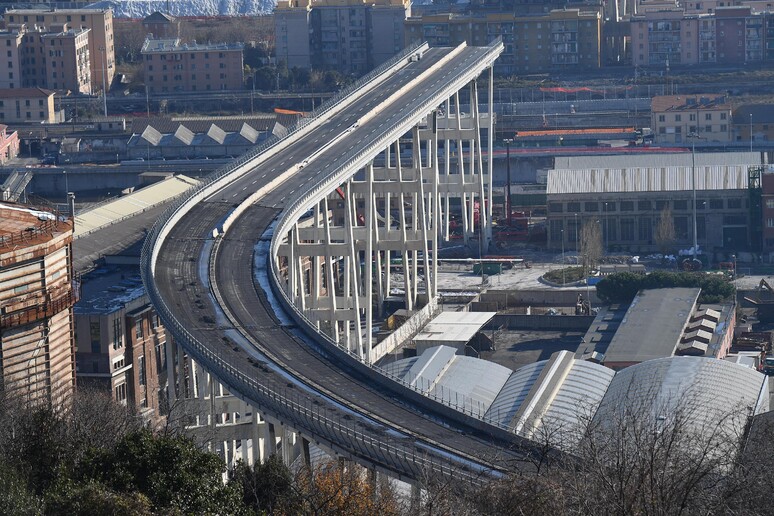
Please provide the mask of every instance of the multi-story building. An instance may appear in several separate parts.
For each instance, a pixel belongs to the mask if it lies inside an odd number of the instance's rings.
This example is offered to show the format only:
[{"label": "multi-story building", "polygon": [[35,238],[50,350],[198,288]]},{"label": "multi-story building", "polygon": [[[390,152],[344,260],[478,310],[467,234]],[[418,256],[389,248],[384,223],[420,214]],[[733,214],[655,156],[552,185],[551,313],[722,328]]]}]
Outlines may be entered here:
[{"label": "multi-story building", "polygon": [[725,95],[711,94],[685,95],[656,96],[651,99],[651,121],[655,142],[665,144],[691,142],[691,138],[695,137],[702,142],[727,142],[732,141],[732,108]]},{"label": "multi-story building", "polygon": [[72,273],[72,248],[73,228],[71,222],[60,218],[57,214],[17,204],[1,203],[0,208],[0,348],[0,392],[23,399],[31,403],[58,406],[70,401],[75,385],[75,362],[72,325],[72,308],[76,300],[76,291]]},{"label": "multi-story building", "polygon": [[11,31],[0,32],[0,51],[6,50],[5,66],[0,69],[0,88],[41,87],[89,94],[97,89],[91,83],[91,58],[88,40],[89,29],[73,28],[65,23],[48,27],[20,25]]},{"label": "multi-story building", "polygon": [[45,32],[45,28],[66,25],[72,29],[89,29],[88,36],[88,47],[93,57],[90,60],[90,82],[93,86],[92,91],[101,91],[103,82],[103,72],[105,85],[109,86],[112,82],[115,71],[115,57],[113,23],[113,13],[111,9],[10,9],[4,13],[4,21],[7,29],[16,29],[22,26],[33,27],[37,26],[40,30]]},{"label": "multi-story building", "polygon": [[61,113],[56,112],[54,102],[55,92],[41,88],[22,88],[18,89],[0,89],[0,123],[38,122],[47,123],[55,123],[61,121]]},{"label": "multi-story building", "polygon": [[774,140],[774,105],[768,104],[745,104],[735,107],[733,114],[733,138],[739,144],[748,144],[752,147],[760,142],[766,143]]},{"label": "multi-story building", "polygon": [[634,66],[649,66],[667,69],[678,66],[688,66],[712,63],[731,65],[762,62],[767,56],[766,51],[774,52],[774,45],[769,48],[765,45],[769,39],[774,40],[774,30],[770,39],[766,23],[769,15],[753,12],[749,6],[717,7],[709,14],[688,13],[682,9],[666,9],[643,12],[631,17],[631,59]]},{"label": "multi-story building", "polygon": [[237,90],[243,88],[243,47],[242,43],[230,44],[223,43],[207,44],[181,44],[179,38],[165,40],[147,39],[143,46],[142,51],[146,85],[151,93],[186,91]]},{"label": "multi-story building", "polygon": [[167,39],[180,37],[180,21],[170,15],[156,11],[142,19],[142,25],[147,34],[151,35],[156,39]]},{"label": "multi-story building", "polygon": [[21,50],[23,39],[23,32],[16,30],[11,31],[0,31],[0,89],[12,89],[22,87],[22,67]]},{"label": "multi-story building", "polygon": [[580,238],[583,224],[593,220],[601,226],[605,250],[619,249],[647,253],[661,250],[656,229],[665,213],[671,214],[671,225],[674,230],[674,240],[670,246],[670,252],[689,248],[693,241],[693,198],[692,185],[696,185],[696,235],[699,246],[708,252],[719,250],[737,251],[749,249],[752,236],[748,178],[748,170],[754,155],[746,153],[695,153],[695,181],[691,153],[633,156],[613,156],[602,159],[579,157],[557,158],[556,168],[548,171],[547,194],[547,225],[549,247],[560,249],[564,240],[565,249],[573,249]]},{"label": "multi-story building", "polygon": [[472,45],[485,45],[499,37],[503,38],[504,52],[495,64],[495,71],[500,74],[528,73],[542,73],[551,71],[599,69],[601,63],[602,18],[597,10],[563,9],[527,16],[516,16],[512,13],[460,14],[439,14],[406,19],[406,44],[425,40],[432,46],[453,46],[465,42]]},{"label": "multi-story building", "polygon": [[378,0],[366,4],[352,0],[322,0],[318,2],[283,0],[277,4],[275,12],[276,57],[292,67],[338,70],[343,73],[362,74],[384,62],[403,48],[404,41],[404,20],[411,14],[411,4],[406,0]]},{"label": "multi-story building", "polygon": [[133,407],[147,419],[158,416],[165,397],[167,344],[165,331],[145,292],[136,266],[110,270],[98,270],[83,277],[83,294],[75,309],[77,377],[80,384],[90,384],[109,390],[117,402]]},{"label": "multi-story building", "polygon": [[90,65],[91,61],[88,40],[89,29],[70,29],[64,26],[60,32],[45,33],[39,37],[40,47],[46,57],[45,71],[46,75],[42,84],[54,90],[64,90],[88,94],[92,92]]}]

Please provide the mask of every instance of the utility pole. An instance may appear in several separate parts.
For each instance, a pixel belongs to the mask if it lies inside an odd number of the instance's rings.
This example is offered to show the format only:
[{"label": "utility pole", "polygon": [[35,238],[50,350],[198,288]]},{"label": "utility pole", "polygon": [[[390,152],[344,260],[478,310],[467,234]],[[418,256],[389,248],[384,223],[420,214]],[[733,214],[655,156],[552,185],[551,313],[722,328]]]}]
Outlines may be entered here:
[{"label": "utility pole", "polygon": [[511,205],[511,174],[510,151],[510,145],[514,140],[511,138],[505,138],[504,141],[506,145],[506,167],[507,173],[506,196],[507,223],[510,228],[511,225],[512,212]]},{"label": "utility pole", "polygon": [[104,116],[106,117],[108,116],[107,101],[106,77],[105,76],[107,64],[106,48],[100,47],[99,49],[102,55],[101,63],[102,73],[102,90],[103,98]]}]

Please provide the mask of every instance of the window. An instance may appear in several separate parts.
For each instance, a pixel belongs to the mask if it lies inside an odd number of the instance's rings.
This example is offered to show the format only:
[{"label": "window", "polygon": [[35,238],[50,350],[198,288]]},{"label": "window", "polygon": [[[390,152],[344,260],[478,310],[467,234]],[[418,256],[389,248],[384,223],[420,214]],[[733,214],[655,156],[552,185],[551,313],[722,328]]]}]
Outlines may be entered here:
[{"label": "window", "polygon": [[643,211],[648,211],[652,209],[651,202],[648,200],[640,200],[642,201],[638,201],[638,210]]},{"label": "window", "polygon": [[674,210],[687,210],[688,208],[688,202],[685,200],[675,200],[673,206],[674,204]]},{"label": "window", "polygon": [[601,205],[603,206],[603,211],[607,213],[608,212],[615,212],[616,210],[616,203],[612,201],[607,201],[609,202],[605,202]]},{"label": "window", "polygon": [[722,210],[724,206],[723,199],[710,199],[709,204],[711,210]]},{"label": "window", "polygon": [[563,207],[562,203],[553,202],[548,204],[548,211],[552,213],[560,213],[563,211]]},{"label": "window", "polygon": [[146,378],[145,359],[144,355],[139,357],[138,356],[138,361],[137,365],[138,371],[138,382],[141,386],[146,384]]},{"label": "window", "polygon": [[101,349],[101,341],[100,326],[99,321],[92,321],[90,324],[91,353],[100,353]]},{"label": "window", "polygon": [[689,121],[696,121],[696,114],[692,113],[690,114],[689,115]]},{"label": "window", "polygon": [[597,212],[599,211],[598,204],[599,203],[593,202],[585,202],[584,205],[584,211],[587,212]]},{"label": "window", "polygon": [[635,238],[635,220],[630,218],[625,218],[620,220],[620,241],[633,241]]},{"label": "window", "polygon": [[711,121],[712,119],[712,113],[705,113],[705,121]]},{"label": "window", "polygon": [[774,199],[766,199],[766,208],[770,209],[774,209]]},{"label": "window", "polygon": [[143,327],[142,320],[141,318],[136,320],[135,325],[135,335],[136,339],[142,339],[143,337]]},{"label": "window", "polygon": [[579,213],[580,211],[581,203],[579,202],[568,202],[567,205],[567,212],[570,213]]},{"label": "window", "polygon": [[126,404],[126,383],[121,383],[115,387],[115,398],[118,403]]},{"label": "window", "polygon": [[639,217],[638,220],[638,238],[641,242],[650,244],[652,240],[652,230],[651,219],[648,217]]},{"label": "window", "polygon": [[120,349],[123,345],[122,344],[122,335],[121,322],[120,318],[116,318],[113,322],[113,340],[112,345],[114,350]]},{"label": "window", "polygon": [[727,205],[728,209],[741,209],[742,207],[742,200],[740,199],[728,199],[727,201]]},{"label": "window", "polygon": [[675,120],[676,122],[680,122],[681,120],[681,116],[682,115],[679,114],[675,115]]},{"label": "window", "polygon": [[674,222],[675,234],[678,239],[688,239],[688,217],[683,216],[679,216],[674,218]]},{"label": "window", "polygon": [[666,119],[665,115],[659,115],[658,117],[658,121],[661,122],[665,122],[666,120]]},{"label": "window", "polygon": [[727,113],[723,112],[725,113],[720,113],[720,119],[722,120],[726,120],[727,118]]},{"label": "window", "polygon": [[620,206],[620,211],[634,211],[634,201],[621,201]]},{"label": "window", "polygon": [[774,228],[774,218],[767,218],[766,225],[767,228]]}]

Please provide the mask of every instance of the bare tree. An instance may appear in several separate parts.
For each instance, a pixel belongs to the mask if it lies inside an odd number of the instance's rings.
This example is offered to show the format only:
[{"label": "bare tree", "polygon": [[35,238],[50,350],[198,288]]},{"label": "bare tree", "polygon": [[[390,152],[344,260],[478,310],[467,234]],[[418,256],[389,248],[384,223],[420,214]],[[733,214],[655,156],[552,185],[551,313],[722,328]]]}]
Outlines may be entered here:
[{"label": "bare tree", "polygon": [[675,228],[671,208],[667,205],[661,211],[655,233],[654,238],[657,245],[662,254],[667,254],[675,242],[676,236]]},{"label": "bare tree", "polygon": [[600,224],[598,220],[586,220],[583,224],[581,231],[581,242],[580,240],[582,262],[584,269],[584,277],[586,272],[595,266],[604,253],[602,238],[602,233]]}]

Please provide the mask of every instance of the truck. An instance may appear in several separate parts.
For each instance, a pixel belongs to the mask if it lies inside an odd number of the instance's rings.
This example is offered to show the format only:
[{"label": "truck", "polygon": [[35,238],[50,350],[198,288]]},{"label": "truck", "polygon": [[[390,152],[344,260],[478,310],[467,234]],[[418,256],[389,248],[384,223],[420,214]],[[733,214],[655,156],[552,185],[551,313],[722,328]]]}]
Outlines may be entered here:
[{"label": "truck", "polygon": [[767,375],[774,375],[774,355],[768,355],[764,358],[763,369],[763,373]]}]

